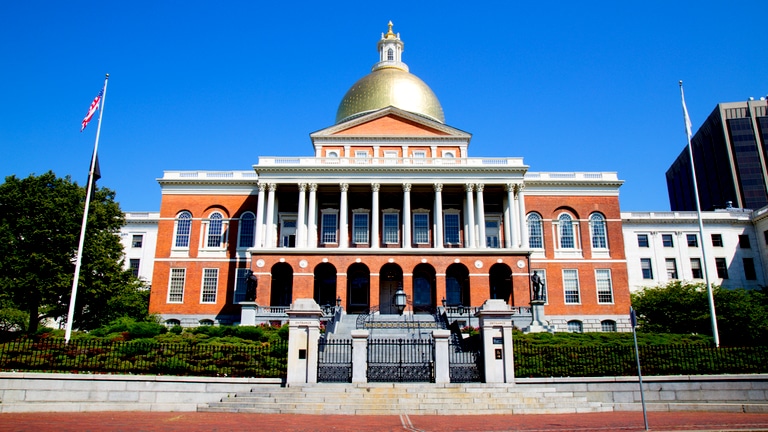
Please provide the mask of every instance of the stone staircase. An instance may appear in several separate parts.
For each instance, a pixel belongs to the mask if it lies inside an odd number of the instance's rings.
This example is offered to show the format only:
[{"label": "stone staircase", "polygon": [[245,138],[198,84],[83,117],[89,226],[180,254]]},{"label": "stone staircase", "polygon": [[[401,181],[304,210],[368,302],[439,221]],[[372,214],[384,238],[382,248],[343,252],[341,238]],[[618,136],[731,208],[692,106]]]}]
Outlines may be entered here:
[{"label": "stone staircase", "polygon": [[577,397],[571,392],[557,391],[553,387],[524,385],[471,383],[466,384],[390,383],[362,384],[309,384],[286,387],[255,386],[249,393],[238,393],[198,408],[199,412],[230,412],[253,413],[375,415],[457,415],[581,413],[614,411],[611,406],[596,402],[590,402],[584,397]]}]

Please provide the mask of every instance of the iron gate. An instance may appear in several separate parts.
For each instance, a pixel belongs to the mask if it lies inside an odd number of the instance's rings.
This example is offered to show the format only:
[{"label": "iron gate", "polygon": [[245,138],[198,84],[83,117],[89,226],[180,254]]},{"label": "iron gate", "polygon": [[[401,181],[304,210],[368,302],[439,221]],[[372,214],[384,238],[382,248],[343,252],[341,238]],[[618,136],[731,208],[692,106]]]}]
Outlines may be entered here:
[{"label": "iron gate", "polygon": [[318,382],[352,382],[352,339],[327,340],[321,337],[318,344],[318,361],[317,376]]},{"label": "iron gate", "polygon": [[367,374],[368,382],[434,382],[434,339],[414,339],[410,340],[398,339],[369,339],[367,349],[367,361],[368,365]]},{"label": "iron gate", "polygon": [[449,345],[449,365],[450,383],[483,382],[483,371],[482,342],[480,336],[476,335],[469,338],[463,339],[455,335],[451,339]]}]

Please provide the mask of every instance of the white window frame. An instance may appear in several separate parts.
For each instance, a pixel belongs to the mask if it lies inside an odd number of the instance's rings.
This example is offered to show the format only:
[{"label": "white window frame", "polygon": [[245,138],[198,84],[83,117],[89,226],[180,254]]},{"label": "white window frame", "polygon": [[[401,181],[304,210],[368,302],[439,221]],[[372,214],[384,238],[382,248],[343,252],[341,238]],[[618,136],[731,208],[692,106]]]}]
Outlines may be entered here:
[{"label": "white window frame", "polygon": [[568,331],[574,333],[583,333],[583,322],[579,320],[569,320],[566,325],[567,325]]},{"label": "white window frame", "polygon": [[[484,240],[487,248],[493,249],[497,249],[502,248],[501,238],[502,224],[502,220],[500,215],[492,214],[487,214],[485,218],[485,231],[486,237]],[[494,236],[496,240],[496,246],[490,245],[488,240]],[[495,228],[491,231],[488,226],[489,221],[495,223]]]},{"label": "white window frame", "polygon": [[[579,220],[573,215],[566,212],[561,212],[553,222],[554,236],[556,240],[555,251],[555,258],[582,258],[582,251],[580,241],[580,228]],[[569,239],[572,236],[572,246],[563,247],[563,238]],[[570,230],[570,235],[566,236],[563,235],[566,229]]]},{"label": "white window frame", "polygon": [[614,296],[611,269],[595,269],[595,278],[596,292],[598,304],[614,304]]},{"label": "white window frame", "polygon": [[[679,273],[679,269],[677,265],[677,260],[674,258],[665,258],[665,267],[666,275],[668,280],[678,280],[680,275]],[[670,270],[670,262],[674,266]],[[671,274],[672,271],[674,271],[674,275]]]},{"label": "white window frame", "polygon": [[590,236],[592,247],[592,251],[593,257],[600,258],[609,258],[610,256],[608,239],[607,222],[605,217],[603,214],[595,212],[590,215],[589,220]]},{"label": "white window frame", "polygon": [[601,331],[604,332],[616,332],[617,330],[617,325],[616,321],[612,320],[602,320],[601,323]]},{"label": "white window frame", "polygon": [[[353,224],[352,231],[352,242],[355,244],[370,244],[370,215],[368,210],[359,209],[361,210],[354,210],[352,214],[352,220]],[[364,229],[358,223],[358,217],[364,217],[365,224]]]},{"label": "white window frame", "polygon": [[[413,211],[412,212],[413,242],[416,244],[430,244],[430,230],[429,215],[429,211],[424,209],[418,209]],[[416,222],[417,216],[422,217],[422,216],[426,217],[426,224],[420,231]],[[420,238],[420,236],[425,238]]]},{"label": "white window frame", "polygon": [[[143,246],[144,235],[142,234],[132,234],[131,243],[131,247],[134,248],[142,248]],[[138,246],[136,245],[137,243],[137,236],[138,238]]]},{"label": "white window frame", "polygon": [[186,268],[170,268],[167,298],[167,303],[179,304],[183,304],[184,300]]},{"label": "white window frame", "polygon": [[200,304],[215,304],[217,300],[219,268],[204,268],[201,279],[200,300]]},{"label": "white window frame", "polygon": [[[564,303],[568,305],[576,305],[581,304],[581,300],[579,278],[577,269],[562,269],[564,299]],[[569,300],[569,297],[576,297],[576,301]],[[573,286],[569,286],[569,282],[575,284],[575,291]]]},{"label": "white window frame", "polygon": [[[280,236],[278,247],[285,248],[294,248],[297,246],[298,236],[298,215],[295,213],[279,213],[280,231]],[[287,229],[286,226],[286,222],[292,222],[295,224],[293,236],[294,236],[294,246],[288,246],[284,245],[285,238]]]},{"label": "white window frame", "polygon": [[383,154],[384,158],[384,163],[389,164],[396,164],[397,162],[399,153],[397,151],[393,150],[384,150]]},{"label": "white window frame", "polygon": [[[533,249],[544,250],[543,231],[543,221],[542,217],[539,213],[535,212],[530,212],[526,217],[526,224],[528,232],[528,243],[529,248]],[[539,239],[540,244],[534,246],[532,243],[532,239]],[[535,226],[530,223],[532,218],[536,219],[535,222]],[[538,234],[534,233],[534,229],[538,229]]]},{"label": "white window frame", "polygon": [[[653,280],[654,278],[653,265],[653,260],[650,258],[640,258],[640,263],[641,275],[642,279],[647,280]],[[648,263],[648,270],[650,274],[649,277],[645,277],[645,275],[643,272],[643,265],[644,263]]]},{"label": "white window frame", "polygon": [[[443,237],[445,245],[451,245],[460,246],[462,241],[461,230],[461,211],[454,209],[448,209],[444,210],[443,217]],[[449,217],[453,218],[454,216],[456,219],[455,234],[456,242],[452,243],[447,242],[449,238],[448,231],[449,227],[448,220]],[[451,229],[454,227],[450,227]]]},{"label": "white window frame", "polygon": [[[188,251],[190,247],[192,220],[192,214],[188,211],[182,211],[177,214],[174,223],[174,234],[172,250],[183,251]],[[179,245],[179,242],[183,239],[185,239],[185,244]]]},{"label": "white window frame", "polygon": [[[207,218],[203,220],[202,226],[203,232],[201,249],[216,251],[226,249],[226,239],[228,227],[228,220],[226,219],[221,211],[215,210],[210,213]],[[212,233],[212,231],[220,222],[220,233]],[[211,243],[215,243],[215,245],[211,245]]]},{"label": "white window frame", "polygon": [[[338,244],[339,236],[339,209],[322,209],[321,212],[321,231],[320,240],[321,244]],[[334,227],[334,233],[326,232],[326,216],[333,217]]]},{"label": "white window frame", "polygon": [[[382,242],[385,244],[400,244],[400,217],[399,210],[392,209],[388,209],[382,212]],[[396,218],[396,222],[393,226],[387,224],[388,215],[390,217],[394,216]],[[393,233],[396,238],[395,240],[391,239]]]},{"label": "white window frame", "polygon": [[365,164],[369,162],[370,156],[368,151],[364,150],[355,150],[355,158],[354,156],[355,163],[361,164]]}]

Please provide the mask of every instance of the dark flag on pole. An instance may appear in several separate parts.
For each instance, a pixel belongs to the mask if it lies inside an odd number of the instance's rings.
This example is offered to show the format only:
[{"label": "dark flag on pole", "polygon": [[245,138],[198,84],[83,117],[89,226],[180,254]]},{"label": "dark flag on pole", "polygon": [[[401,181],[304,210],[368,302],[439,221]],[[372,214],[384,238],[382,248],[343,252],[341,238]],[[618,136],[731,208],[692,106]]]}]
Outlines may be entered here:
[{"label": "dark flag on pole", "polygon": [[631,326],[634,330],[637,326],[637,319],[635,310],[632,308],[630,308],[630,318]]}]

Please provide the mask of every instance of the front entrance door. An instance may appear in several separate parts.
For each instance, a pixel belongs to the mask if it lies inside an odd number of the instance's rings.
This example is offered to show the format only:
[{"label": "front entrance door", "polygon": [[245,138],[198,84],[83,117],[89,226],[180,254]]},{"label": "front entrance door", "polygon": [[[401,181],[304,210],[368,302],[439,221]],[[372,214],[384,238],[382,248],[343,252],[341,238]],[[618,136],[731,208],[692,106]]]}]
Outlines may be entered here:
[{"label": "front entrance door", "polygon": [[381,314],[398,314],[397,308],[393,305],[393,301],[394,295],[397,291],[399,286],[399,281],[381,281],[380,286],[380,291],[379,308]]}]

